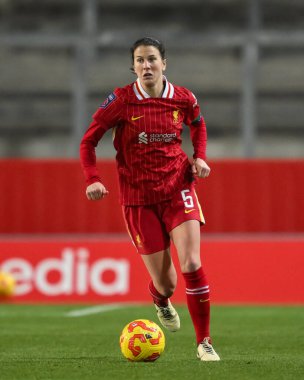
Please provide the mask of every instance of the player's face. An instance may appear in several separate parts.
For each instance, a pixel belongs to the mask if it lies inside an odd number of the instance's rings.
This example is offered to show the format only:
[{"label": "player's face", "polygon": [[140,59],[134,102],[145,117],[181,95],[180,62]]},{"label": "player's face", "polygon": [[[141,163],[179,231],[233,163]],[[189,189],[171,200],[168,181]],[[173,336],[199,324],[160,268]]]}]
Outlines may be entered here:
[{"label": "player's face", "polygon": [[162,59],[159,51],[156,47],[152,46],[147,46],[141,45],[136,48],[134,52],[134,70],[144,88],[148,88],[160,86],[162,87],[163,76],[163,72],[166,67],[166,61]]}]

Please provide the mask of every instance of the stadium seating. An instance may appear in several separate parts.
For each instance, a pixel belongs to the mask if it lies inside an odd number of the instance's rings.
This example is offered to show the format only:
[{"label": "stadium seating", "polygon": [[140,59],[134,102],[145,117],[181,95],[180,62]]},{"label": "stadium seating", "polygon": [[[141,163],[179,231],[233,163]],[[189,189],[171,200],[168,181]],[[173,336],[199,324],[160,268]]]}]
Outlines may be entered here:
[{"label": "stadium seating", "polygon": [[[87,123],[97,106],[114,87],[123,85],[133,80],[133,76],[130,72],[129,45],[137,38],[143,35],[156,35],[165,41],[168,49],[168,78],[175,83],[190,88],[198,97],[208,124],[208,129],[211,146],[209,153],[212,157],[240,155],[239,138],[241,133],[240,104],[243,82],[243,51],[240,39],[248,28],[248,13],[246,2],[235,0],[198,1],[153,1],[132,0],[127,2],[120,0],[94,1],[97,11],[95,24],[85,31],[83,1],[71,1],[49,0],[42,2],[17,0],[13,2],[5,1],[0,2],[0,41],[5,42],[1,49],[1,90],[0,153],[1,157],[26,157],[30,156],[65,157],[76,155],[70,139],[73,127],[73,90],[77,73],[76,68],[75,38],[90,35],[97,45],[94,54],[88,63],[86,75],[88,102]],[[257,76],[257,112],[258,134],[261,146],[256,153],[260,156],[303,156],[303,150],[299,142],[303,135],[304,58],[302,34],[295,34],[301,30],[301,13],[304,9],[302,0],[294,0],[291,5],[287,0],[281,1],[274,9],[272,0],[266,0],[261,7],[260,30],[293,33],[295,44],[268,43],[262,38]],[[101,157],[113,156],[113,150],[109,146],[110,136],[99,153]],[[44,37],[56,36],[54,43],[48,42],[44,47]],[[20,41],[20,36],[32,36],[29,43]],[[275,138],[280,138],[280,145],[268,143]],[[289,141],[289,148],[282,152],[285,141]],[[227,138],[224,145],[218,144],[223,138]]]}]

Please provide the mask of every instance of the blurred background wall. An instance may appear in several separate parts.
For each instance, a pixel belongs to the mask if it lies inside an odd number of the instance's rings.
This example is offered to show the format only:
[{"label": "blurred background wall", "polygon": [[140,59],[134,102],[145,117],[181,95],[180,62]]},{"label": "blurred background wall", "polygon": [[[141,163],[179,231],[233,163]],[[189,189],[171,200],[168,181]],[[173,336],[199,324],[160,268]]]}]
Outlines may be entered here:
[{"label": "blurred background wall", "polygon": [[[96,108],[115,87],[124,85],[134,80],[130,67],[129,47],[138,38],[148,35],[162,39],[166,46],[168,66],[166,75],[170,81],[191,89],[198,98],[207,122],[209,139],[208,158],[249,158],[253,157],[290,158],[304,158],[304,29],[304,2],[300,0],[128,0],[0,0],[0,158],[77,158],[79,142]],[[114,157],[110,134],[106,136],[96,152],[100,158]],[[188,132],[185,128],[185,149],[191,152]]]}]

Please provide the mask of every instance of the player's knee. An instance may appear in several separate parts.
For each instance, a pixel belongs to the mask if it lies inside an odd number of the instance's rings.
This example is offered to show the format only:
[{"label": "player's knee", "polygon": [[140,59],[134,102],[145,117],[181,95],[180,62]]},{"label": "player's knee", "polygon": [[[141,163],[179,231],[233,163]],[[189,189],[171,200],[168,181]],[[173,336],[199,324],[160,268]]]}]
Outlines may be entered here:
[{"label": "player's knee", "polygon": [[201,265],[200,261],[196,260],[187,259],[184,263],[181,263],[181,269],[182,273],[190,273],[195,271],[201,267]]}]

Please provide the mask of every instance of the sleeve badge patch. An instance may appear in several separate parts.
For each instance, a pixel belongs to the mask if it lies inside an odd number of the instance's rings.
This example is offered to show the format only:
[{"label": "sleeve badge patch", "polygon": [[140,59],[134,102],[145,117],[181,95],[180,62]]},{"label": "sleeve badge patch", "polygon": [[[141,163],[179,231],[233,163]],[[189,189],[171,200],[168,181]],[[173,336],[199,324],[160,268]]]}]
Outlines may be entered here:
[{"label": "sleeve badge patch", "polygon": [[105,109],[106,108],[116,99],[116,95],[113,93],[112,92],[100,106],[99,108]]}]

